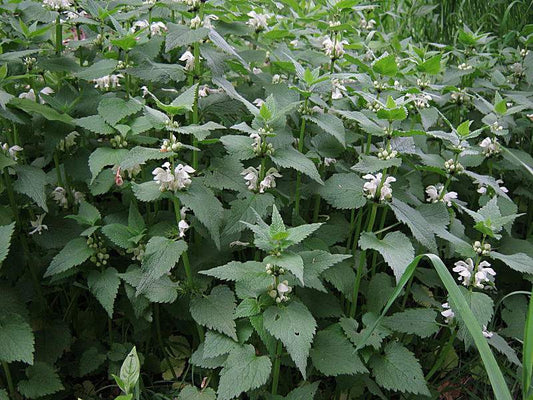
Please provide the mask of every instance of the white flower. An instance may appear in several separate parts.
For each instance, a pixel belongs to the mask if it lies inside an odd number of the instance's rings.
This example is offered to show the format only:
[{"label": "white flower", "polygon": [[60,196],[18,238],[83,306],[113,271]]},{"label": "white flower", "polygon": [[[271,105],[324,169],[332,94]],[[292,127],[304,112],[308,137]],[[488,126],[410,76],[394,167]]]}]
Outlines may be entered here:
[{"label": "white flower", "polygon": [[194,55],[189,51],[187,51],[189,50],[185,51],[179,59],[179,61],[184,61],[186,62],[185,69],[189,71],[193,70],[194,69],[195,59]]},{"label": "white flower", "polygon": [[458,66],[459,71],[460,70],[471,70],[473,67],[470,65],[466,63],[463,63]]},{"label": "white flower", "polygon": [[324,165],[327,167],[331,165],[336,163],[338,161],[334,158],[330,158],[326,157],[324,159]]},{"label": "white flower", "polygon": [[253,67],[252,71],[254,75],[257,75],[261,73],[262,71],[261,69],[257,67]]},{"label": "white flower", "polygon": [[43,225],[43,220],[46,214],[41,214],[43,215],[38,215],[36,220],[34,221],[30,221],[33,230],[28,233],[32,235],[36,233],[41,234],[43,230],[48,230],[48,226],[44,224]]},{"label": "white flower", "polygon": [[344,49],[344,45],[349,43],[345,40],[339,41],[332,41],[330,37],[326,37],[322,43],[326,55],[327,55],[334,59],[337,59],[343,56],[345,52]]},{"label": "white flower", "polygon": [[392,195],[392,187],[389,185],[397,180],[393,176],[388,176],[382,184],[382,173],[377,173],[376,175],[368,174],[364,175],[363,178],[369,181],[363,184],[363,189],[365,194],[368,199],[375,199],[379,188],[379,200],[382,201],[391,199]]},{"label": "white flower", "polygon": [[265,101],[259,98],[257,98],[253,101],[253,105],[254,103],[259,109],[264,103],[265,105]]},{"label": "white flower", "polygon": [[79,205],[85,198],[85,195],[81,192],[77,191],[73,191],[72,194],[73,194],[74,202],[74,203]]},{"label": "white flower", "polygon": [[453,319],[455,316],[455,315],[452,309],[450,308],[449,303],[443,303],[442,306],[444,310],[441,313],[441,315],[445,318],[445,322],[448,323],[450,323]]},{"label": "white flower", "polygon": [[332,95],[332,99],[336,99],[334,100],[341,99],[343,96],[343,91],[346,91],[346,87],[343,85],[339,79],[334,79],[332,80],[333,88]]},{"label": "white flower", "polygon": [[210,14],[204,17],[203,26],[209,29],[213,28],[211,21],[215,21],[219,19],[218,16],[217,16],[213,14]]},{"label": "white flower", "polygon": [[298,47],[299,43],[300,42],[296,39],[295,39],[291,41],[290,40],[289,44],[294,47]]},{"label": "white flower", "polygon": [[486,325],[483,325],[482,333],[485,338],[491,338],[493,336],[493,332],[488,331]]},{"label": "white flower", "polygon": [[120,78],[124,78],[122,74],[113,74],[109,75],[98,78],[92,80],[95,84],[95,88],[103,89],[104,90],[108,90],[111,88],[116,88],[121,86],[120,83]]},{"label": "white flower", "polygon": [[281,76],[278,74],[274,74],[272,78],[272,82],[273,84],[277,84],[282,82]]},{"label": "white flower", "polygon": [[165,162],[162,166],[162,168],[160,167],[155,168],[152,173],[154,176],[153,180],[157,182],[160,186],[160,190],[162,191],[170,189],[174,181],[174,176],[170,168],[170,162]]},{"label": "white flower", "polygon": [[35,93],[33,89],[31,89],[27,92],[20,93],[18,97],[22,99],[28,99],[26,100],[36,101],[36,98]]},{"label": "white flower", "polygon": [[23,150],[23,148],[17,145],[16,145],[9,147],[10,146],[6,143],[2,144],[0,143],[2,150],[8,154],[14,161],[17,161],[18,159],[17,153]]},{"label": "white flower", "polygon": [[277,294],[276,302],[278,303],[289,300],[288,294],[291,293],[292,289],[289,285],[287,280],[286,280],[279,283],[278,284],[276,288]]},{"label": "white flower", "polygon": [[174,169],[174,173],[176,182],[176,186],[178,190],[184,189],[189,186],[193,182],[190,178],[190,174],[194,173],[195,169],[187,165],[178,164]]},{"label": "white flower", "polygon": [[202,26],[202,21],[198,15],[191,19],[190,24],[191,29],[196,29]]},{"label": "white flower", "polygon": [[469,258],[465,261],[460,261],[456,262],[453,271],[459,274],[458,280],[462,282],[463,285],[468,287],[471,286],[481,289],[494,286],[494,279],[496,272],[492,269],[487,261],[482,261],[476,266],[471,258]]},{"label": "white flower", "polygon": [[246,14],[250,17],[246,24],[258,31],[265,29],[269,26],[267,21],[270,15],[266,14],[259,14],[254,11],[251,11]]},{"label": "white flower", "polygon": [[182,238],[185,236],[185,232],[189,229],[189,225],[185,220],[186,215],[187,207],[183,207],[180,209],[180,213],[181,219],[178,224],[179,233],[179,237]]},{"label": "white flower", "polygon": [[368,20],[368,21],[364,18],[362,18],[359,23],[361,28],[367,30],[371,30],[375,27],[376,21],[373,19]]},{"label": "white flower", "polygon": [[279,178],[282,177],[275,168],[270,168],[267,172],[264,178],[259,184],[259,191],[260,193],[264,193],[266,189],[273,188],[277,187],[276,186],[275,178]]},{"label": "white flower", "polygon": [[445,203],[449,208],[452,204],[452,200],[458,199],[458,193],[453,191],[447,192],[443,195],[442,194],[444,187],[441,183],[436,185],[429,185],[425,191],[428,197],[427,197],[426,201],[433,203],[435,203],[440,201]]},{"label": "white flower", "polygon": [[[478,187],[477,192],[481,194],[486,194],[487,192],[487,185],[483,184],[485,183],[478,182],[477,180],[473,182],[478,185]],[[496,182],[498,185],[500,190],[505,193],[508,193],[509,191],[504,185],[503,187],[504,181],[501,179],[496,180]]]},{"label": "white flower", "polygon": [[487,137],[480,142],[479,145],[482,149],[483,154],[487,157],[501,152],[500,144],[499,144],[497,139],[496,138],[490,139],[492,138]]},{"label": "white flower", "polygon": [[150,32],[152,36],[159,35],[160,35],[164,34],[162,33],[167,31],[167,26],[162,22],[152,22],[154,23],[150,24]]},{"label": "white flower", "polygon": [[461,281],[464,286],[469,286],[470,284],[474,269],[474,263],[472,259],[468,258],[466,262],[461,260],[456,262],[453,271],[459,274],[458,280]]},{"label": "white flower", "polygon": [[43,0],[43,6],[45,6],[51,9],[56,10],[64,10],[70,8],[72,4],[71,1],[67,0]]},{"label": "white flower", "polygon": [[130,32],[133,33],[137,31],[137,30],[141,30],[146,28],[149,26],[149,22],[146,20],[139,20],[134,23],[130,29]]},{"label": "white flower", "polygon": [[477,288],[483,289],[488,286],[489,287],[493,287],[494,282],[494,278],[497,273],[490,267],[490,263],[486,261],[483,261],[478,264],[477,270],[474,276],[474,280],[473,285]]},{"label": "white flower", "polygon": [[68,204],[68,200],[66,196],[66,190],[62,187],[57,186],[52,192],[51,195],[54,201],[55,201],[61,206],[65,208],[67,208]]},{"label": "white flower", "polygon": [[252,147],[255,153],[259,153],[261,150],[262,140],[261,135],[260,135],[257,133],[253,133],[248,136],[252,139],[253,139]]},{"label": "white flower", "polygon": [[258,190],[257,189],[257,188],[259,177],[259,173],[257,169],[253,167],[249,167],[242,171],[241,174],[246,182],[247,188],[252,191]]},{"label": "white flower", "polygon": [[208,85],[203,85],[199,87],[198,94],[199,97],[207,97],[207,96],[209,93],[209,89]]}]

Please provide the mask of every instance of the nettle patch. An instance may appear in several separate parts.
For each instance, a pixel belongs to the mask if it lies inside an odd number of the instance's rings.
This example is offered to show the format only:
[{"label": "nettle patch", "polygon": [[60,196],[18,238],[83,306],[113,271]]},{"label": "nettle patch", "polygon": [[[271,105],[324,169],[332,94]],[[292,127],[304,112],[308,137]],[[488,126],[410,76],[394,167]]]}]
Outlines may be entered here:
[{"label": "nettle patch", "polygon": [[0,120],[1,127],[0,288],[0,398],[229,400],[234,399],[481,398],[532,399],[533,311],[530,296],[533,267],[533,91],[532,25],[501,39],[463,27],[453,44],[420,44],[385,26],[399,18],[373,5],[358,5],[355,0],[333,2],[153,1],[8,1],[0,5]]}]

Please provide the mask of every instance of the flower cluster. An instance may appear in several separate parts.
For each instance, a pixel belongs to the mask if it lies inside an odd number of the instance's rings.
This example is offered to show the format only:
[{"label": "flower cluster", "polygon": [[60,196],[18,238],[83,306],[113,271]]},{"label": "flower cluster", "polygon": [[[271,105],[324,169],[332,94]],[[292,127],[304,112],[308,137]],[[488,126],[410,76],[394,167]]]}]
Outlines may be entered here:
[{"label": "flower cluster", "polygon": [[469,287],[473,287],[481,289],[494,287],[494,278],[496,274],[495,270],[489,267],[492,265],[486,261],[482,261],[476,264],[475,264],[471,257],[464,261],[460,261],[456,262],[453,271],[459,274],[458,280],[461,281],[464,286]]},{"label": "flower cluster", "polygon": [[476,253],[480,255],[486,256],[489,255],[489,254],[491,250],[491,245],[488,243],[481,244],[481,242],[479,241],[475,241],[473,245],[473,248]]},{"label": "flower cluster", "polygon": [[95,236],[94,239],[92,236],[87,239],[87,245],[93,249],[94,253],[90,258],[90,261],[94,263],[98,267],[107,265],[110,256],[107,252],[103,240]]},{"label": "flower cluster", "polygon": [[42,234],[43,229],[44,230],[48,230],[48,226],[44,224],[43,225],[43,220],[46,215],[47,214],[44,214],[36,216],[36,220],[34,220],[30,221],[31,226],[32,230],[28,233],[31,235],[36,234],[34,233]]},{"label": "flower cluster", "polygon": [[363,184],[363,189],[365,196],[369,199],[379,199],[379,201],[384,201],[392,199],[392,189],[390,184],[396,181],[396,178],[389,176],[384,179],[382,173],[377,173],[376,175],[368,174],[364,175],[363,178],[369,181]]},{"label": "flower cluster", "polygon": [[487,157],[498,154],[501,152],[501,147],[496,138],[492,138],[487,137],[481,141],[479,145],[482,149],[483,154]]},{"label": "flower cluster", "polygon": [[177,151],[181,149],[183,145],[182,144],[181,142],[177,141],[176,137],[172,134],[169,139],[164,139],[160,149],[161,152]]},{"label": "flower cluster", "polygon": [[[31,89],[27,92],[20,93],[18,97],[24,99],[30,100],[32,101],[36,101],[37,99],[34,89]],[[44,98],[40,95],[50,95],[54,93],[53,89],[49,87],[45,87],[39,91],[38,98],[39,96],[39,102],[42,104],[46,103],[45,102]]]},{"label": "flower cluster", "polygon": [[415,94],[411,93],[410,93],[406,95],[407,99],[411,102],[418,108],[427,108],[431,105],[428,103],[432,100],[432,96],[428,94],[424,93]]},{"label": "flower cluster", "polygon": [[445,169],[448,174],[461,174],[464,172],[464,168],[462,164],[457,161],[452,160],[454,159],[450,159],[446,161],[445,161],[444,165]]},{"label": "flower cluster", "polygon": [[154,169],[152,173],[154,175],[153,180],[157,182],[160,186],[160,191],[175,191],[187,188],[192,182],[189,175],[196,171],[188,165],[178,164],[172,171],[170,162],[166,162],[161,166]]},{"label": "flower cluster", "polygon": [[143,258],[145,253],[146,247],[146,245],[142,243],[135,247],[129,248],[125,251],[127,252],[125,253],[132,254],[132,258],[130,258],[134,261],[142,261]]},{"label": "flower cluster", "polygon": [[22,147],[17,145],[9,146],[9,144],[5,143],[0,143],[0,146],[5,155],[9,156],[9,157],[15,161],[17,161],[18,157],[17,153],[22,151],[23,149]]},{"label": "flower cluster", "polygon": [[128,145],[128,143],[125,135],[119,134],[121,135],[116,135],[111,138],[110,140],[110,144],[111,144],[113,148],[126,148]]},{"label": "flower cluster", "polygon": [[444,185],[440,184],[435,185],[429,185],[425,190],[427,197],[426,201],[433,203],[442,202],[446,204],[449,208],[452,204],[452,200],[456,200],[458,196],[457,192],[452,191],[448,192],[445,192]]},{"label": "flower cluster", "polygon": [[389,160],[397,157],[398,153],[396,150],[380,148],[377,154],[378,158],[382,160]]},{"label": "flower cluster", "polygon": [[[473,182],[478,185],[478,187],[477,192],[481,194],[486,194],[487,192],[487,185],[476,180],[476,181]],[[501,191],[505,193],[507,193],[510,191],[504,186],[504,182],[502,179],[498,179],[497,178],[496,183]]]},{"label": "flower cluster", "polygon": [[151,24],[146,20],[139,20],[134,23],[130,29],[131,34],[132,33],[136,33],[134,32],[148,28],[149,28],[150,34],[153,36],[157,35],[161,35],[165,32],[167,31],[167,26],[162,22],[152,22]]},{"label": "flower cluster", "polygon": [[[64,208],[68,208],[68,203],[67,190],[59,185],[52,191],[51,196],[54,201],[60,206]],[[71,193],[75,204],[80,204],[84,200],[85,196],[83,193],[71,189]]]},{"label": "flower cluster", "polygon": [[330,37],[326,37],[322,42],[322,45],[326,55],[328,55],[332,59],[339,59],[345,54],[344,45],[348,45],[348,41],[344,40],[341,41],[337,40],[332,41]]},{"label": "flower cluster", "polygon": [[70,9],[69,8],[72,6],[72,2],[69,0],[43,0],[43,6],[57,11]]},{"label": "flower cluster", "polygon": [[185,217],[186,219],[186,213],[188,209],[187,207],[182,207],[180,210],[180,220],[178,224],[179,235],[180,239],[185,237],[185,233],[190,227],[190,225],[186,222]]},{"label": "flower cluster", "polygon": [[258,13],[255,11],[251,11],[246,14],[249,18],[249,20],[245,23],[248,25],[258,32],[262,30],[265,30],[268,26],[268,19],[271,15]]},{"label": "flower cluster", "polygon": [[445,322],[448,324],[450,324],[453,320],[455,316],[455,314],[448,303],[447,302],[442,304],[443,309],[444,309],[441,313],[441,315],[445,318]]},{"label": "flower cluster", "polygon": [[258,169],[251,167],[246,168],[241,174],[246,182],[247,188],[252,191],[262,193],[264,193],[267,189],[276,187],[276,178],[281,178],[282,176],[275,168],[271,168],[267,170],[265,175],[263,179],[259,182],[259,178],[261,174],[261,166],[259,166]]},{"label": "flower cluster", "polygon": [[93,79],[92,82],[95,83],[94,87],[103,90],[108,90],[112,88],[114,89],[121,86],[120,83],[120,79],[124,77],[122,74],[113,74],[105,76],[99,78]]},{"label": "flower cluster", "polygon": [[288,295],[288,294],[292,292],[292,288],[289,284],[287,280],[283,280],[285,281],[279,282],[274,288],[274,285],[270,285],[269,288],[269,295],[278,303],[285,302],[289,300],[290,299]]}]

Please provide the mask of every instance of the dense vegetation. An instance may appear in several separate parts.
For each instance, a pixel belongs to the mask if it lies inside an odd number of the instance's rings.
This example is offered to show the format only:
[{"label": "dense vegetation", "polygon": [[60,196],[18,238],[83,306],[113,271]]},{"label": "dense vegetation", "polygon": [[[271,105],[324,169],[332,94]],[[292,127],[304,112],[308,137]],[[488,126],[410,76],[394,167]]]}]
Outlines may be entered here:
[{"label": "dense vegetation", "polygon": [[531,289],[533,270],[533,50],[532,6],[524,1],[496,1],[483,13],[477,1],[385,1],[374,4],[350,0],[210,1],[134,0],[112,1],[83,0],[3,1],[0,5],[0,169],[0,399],[168,399],[189,400],[270,399],[533,399],[533,303]]}]

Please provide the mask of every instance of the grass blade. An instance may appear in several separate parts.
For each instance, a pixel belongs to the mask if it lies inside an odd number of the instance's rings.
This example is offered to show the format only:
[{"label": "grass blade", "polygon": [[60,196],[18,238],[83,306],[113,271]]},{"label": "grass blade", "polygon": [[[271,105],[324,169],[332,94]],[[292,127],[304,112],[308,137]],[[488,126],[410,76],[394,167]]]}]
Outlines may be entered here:
[{"label": "grass blade", "polygon": [[[512,398],[502,373],[492,352],[485,337],[483,336],[481,327],[460,291],[452,276],[442,261],[438,256],[431,254],[418,255],[411,263],[410,263],[384,308],[380,316],[366,332],[359,343],[357,349],[361,349],[399,295],[415,271],[420,260],[425,257],[429,258],[449,294],[456,308],[453,310],[460,315],[472,337],[481,357],[493,389],[496,400],[511,400]],[[533,307],[530,305],[529,315],[531,318],[527,321],[532,325],[528,333],[526,323],[526,333],[533,337],[533,315],[531,317]],[[533,338],[529,342],[529,346],[533,346]]]},{"label": "grass blade", "polygon": [[531,393],[531,382],[533,371],[533,288],[532,290],[526,320],[524,337],[523,348],[523,380],[522,384],[523,392],[523,400],[529,400],[533,399],[533,393]]}]

